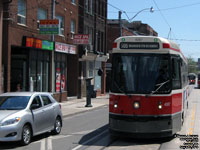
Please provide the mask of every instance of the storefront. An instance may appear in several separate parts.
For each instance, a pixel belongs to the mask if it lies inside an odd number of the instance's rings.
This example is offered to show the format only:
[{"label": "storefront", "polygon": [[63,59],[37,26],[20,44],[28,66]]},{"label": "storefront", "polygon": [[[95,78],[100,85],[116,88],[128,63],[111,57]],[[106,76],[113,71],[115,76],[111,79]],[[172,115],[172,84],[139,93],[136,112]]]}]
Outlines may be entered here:
[{"label": "storefront", "polygon": [[51,53],[54,49],[54,43],[46,40],[42,40],[34,38],[26,37],[24,37],[22,43],[23,46],[11,46],[11,91],[17,91],[17,86],[21,85],[20,86],[21,91],[40,91],[45,92],[50,91],[50,59]]},{"label": "storefront", "polygon": [[[77,59],[73,59],[75,56],[75,58],[77,57],[76,46],[74,45],[67,44],[63,43],[55,42],[55,78],[56,76],[55,86],[56,92],[62,92],[67,91],[69,95],[74,95],[71,93],[75,93],[76,94],[76,86],[75,87],[75,88],[73,88],[75,84],[76,85],[77,85],[77,69],[76,62],[77,64]],[[74,69],[76,71],[70,71]],[[71,90],[73,91],[70,91]]]}]

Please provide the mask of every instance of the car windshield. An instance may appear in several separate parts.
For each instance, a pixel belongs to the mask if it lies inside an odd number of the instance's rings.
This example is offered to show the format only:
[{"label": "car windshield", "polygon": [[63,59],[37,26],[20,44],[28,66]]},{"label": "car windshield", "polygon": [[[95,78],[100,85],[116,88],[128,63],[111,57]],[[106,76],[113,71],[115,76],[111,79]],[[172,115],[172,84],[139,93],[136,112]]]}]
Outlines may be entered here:
[{"label": "car windshield", "polygon": [[112,77],[111,92],[126,93],[134,93],[145,94],[152,93],[153,91],[157,91],[154,93],[169,93],[170,91],[169,60],[169,55],[149,54],[115,54],[114,53],[113,58]]},{"label": "car windshield", "polygon": [[1,96],[0,99],[0,110],[20,110],[25,109],[29,101],[30,97],[28,96]]}]

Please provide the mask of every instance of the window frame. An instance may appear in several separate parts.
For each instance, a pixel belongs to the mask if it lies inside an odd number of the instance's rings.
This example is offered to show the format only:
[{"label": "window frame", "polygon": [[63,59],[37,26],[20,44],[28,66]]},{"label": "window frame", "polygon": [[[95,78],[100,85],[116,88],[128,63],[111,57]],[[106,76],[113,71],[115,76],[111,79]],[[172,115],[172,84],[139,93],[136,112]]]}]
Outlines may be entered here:
[{"label": "window frame", "polygon": [[74,35],[76,31],[76,21],[73,19],[71,19],[70,25],[71,39],[75,38],[74,37]]},{"label": "window frame", "polygon": [[[48,106],[48,105],[51,105],[53,103],[51,99],[48,95],[40,95],[40,98],[41,98],[42,102],[43,103],[43,106]],[[45,100],[43,99],[43,97],[48,98],[49,101],[48,101],[48,104],[45,103]],[[49,102],[50,102],[50,103]]]},{"label": "window frame", "polygon": [[65,29],[64,31],[65,26],[64,17],[60,15],[56,15],[56,19],[60,20],[59,21],[59,31],[58,35],[63,36],[64,36]]},{"label": "window frame", "polygon": [[[39,7],[37,10],[37,27],[39,30],[39,24],[40,22],[38,21],[42,20],[47,19],[48,11],[46,9]],[[41,10],[46,13],[44,19],[42,16],[40,19],[39,14],[40,16],[39,11],[40,10]]]},{"label": "window frame", "polygon": [[71,0],[71,3],[74,5],[76,5],[76,0]]},{"label": "window frame", "polygon": [[[21,25],[26,25],[27,24],[26,20],[27,16],[27,9],[26,11],[27,1],[25,0],[18,0],[17,5],[18,6],[17,11],[17,23]],[[23,10],[20,10],[21,9]]]},{"label": "window frame", "polygon": [[[172,56],[171,59],[172,69],[171,74],[172,72],[172,79],[171,77],[172,81],[172,90],[177,90],[182,88],[182,83],[181,68],[181,64],[180,60],[181,60],[179,56]],[[174,78],[174,73],[175,71],[179,71],[177,73],[179,74],[175,76],[179,78],[177,79]],[[175,82],[179,82],[179,85],[176,86],[175,84],[174,86]],[[176,70],[174,70],[175,68],[176,66]],[[175,59],[176,62],[174,62]]]}]

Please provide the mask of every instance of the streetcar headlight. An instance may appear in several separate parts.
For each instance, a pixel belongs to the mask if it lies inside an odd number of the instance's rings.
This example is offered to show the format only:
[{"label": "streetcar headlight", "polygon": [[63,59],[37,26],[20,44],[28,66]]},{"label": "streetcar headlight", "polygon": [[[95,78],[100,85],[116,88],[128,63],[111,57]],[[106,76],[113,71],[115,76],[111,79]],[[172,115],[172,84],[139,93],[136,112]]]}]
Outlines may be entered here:
[{"label": "streetcar headlight", "polygon": [[162,109],[162,102],[159,102],[158,105],[158,109]]},{"label": "streetcar headlight", "polygon": [[118,104],[116,102],[114,105],[114,108],[117,108],[118,106]]},{"label": "streetcar headlight", "polygon": [[138,102],[134,102],[134,104],[133,105],[135,109],[141,108],[140,107],[140,103]]}]

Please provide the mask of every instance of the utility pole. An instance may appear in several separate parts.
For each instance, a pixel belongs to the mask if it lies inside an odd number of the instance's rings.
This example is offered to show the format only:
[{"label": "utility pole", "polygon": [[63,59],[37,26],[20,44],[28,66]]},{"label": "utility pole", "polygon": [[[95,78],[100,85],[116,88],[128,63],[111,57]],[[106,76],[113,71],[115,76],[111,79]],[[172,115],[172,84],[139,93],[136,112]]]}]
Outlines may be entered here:
[{"label": "utility pole", "polygon": [[120,32],[119,36],[121,37],[122,35],[122,20],[121,19],[122,11],[119,11],[119,15],[118,20],[119,20]]},{"label": "utility pole", "polygon": [[[53,93],[55,90],[55,71],[54,56],[54,51],[52,51],[52,54],[51,57],[52,55],[51,60],[51,83],[52,81],[51,86],[51,92]],[[52,20],[55,19],[55,0],[52,0],[51,9],[52,15],[51,13],[51,18]],[[54,34],[52,34],[51,37],[51,41],[54,42],[55,40]]]}]

